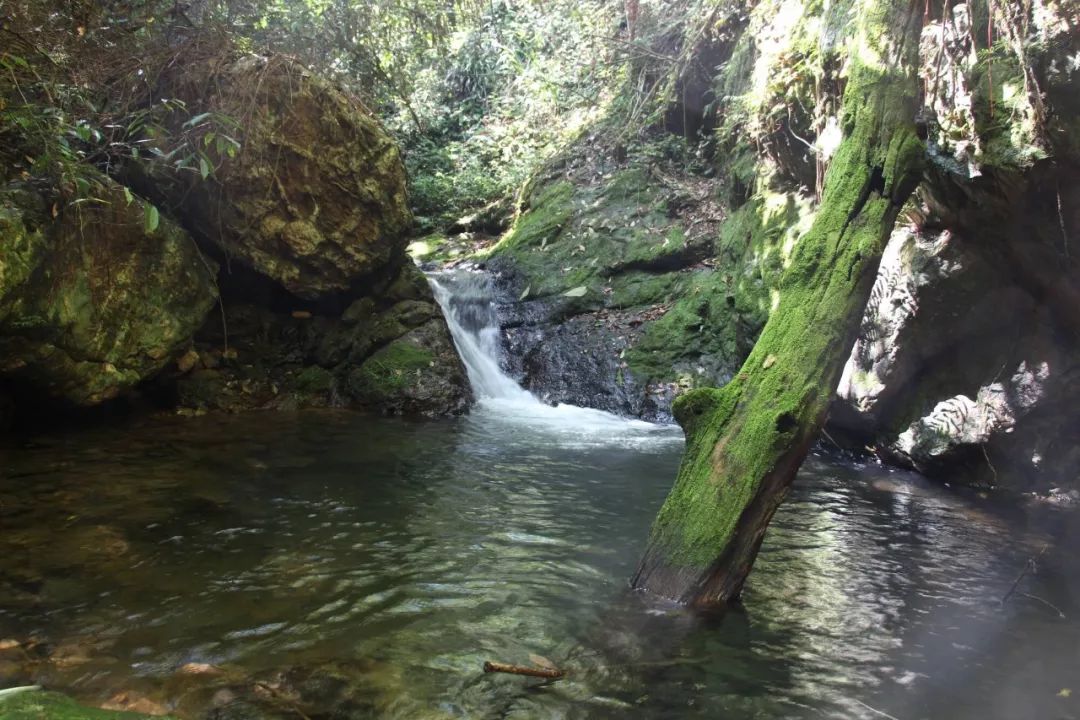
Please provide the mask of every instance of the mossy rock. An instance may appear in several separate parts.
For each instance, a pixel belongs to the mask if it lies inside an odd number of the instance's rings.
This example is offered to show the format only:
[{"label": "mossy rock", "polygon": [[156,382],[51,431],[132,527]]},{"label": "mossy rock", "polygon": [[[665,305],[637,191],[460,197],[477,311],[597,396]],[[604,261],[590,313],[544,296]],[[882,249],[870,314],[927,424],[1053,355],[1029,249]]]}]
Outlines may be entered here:
[{"label": "mossy rock", "polygon": [[471,398],[467,379],[444,322],[441,318],[429,321],[378,350],[347,375],[346,390],[357,404],[386,414],[435,415],[459,414],[466,409]]},{"label": "mossy rock", "polygon": [[[406,175],[398,147],[376,119],[340,87],[304,68],[299,62],[280,56],[241,55],[225,62],[218,60],[181,67],[168,81],[174,94],[186,100],[189,113],[215,112],[240,120],[240,151],[234,158],[224,157],[209,180],[180,178],[163,186],[173,204],[182,208],[186,221],[204,238],[219,245],[227,254],[277,282],[299,297],[310,299],[350,290],[357,281],[404,262],[406,233],[412,222],[406,198]],[[178,126],[186,116],[175,118]]]},{"label": "mossy rock", "polygon": [[[6,696],[0,696],[0,716],[5,720],[148,720],[151,716],[131,712],[111,711],[84,706],[59,693],[30,690],[25,690]],[[166,717],[159,716],[156,720],[171,720]]]},{"label": "mossy rock", "polygon": [[0,188],[0,373],[31,385],[47,396],[89,406],[110,399],[160,371],[182,352],[216,300],[213,263],[201,257],[191,237],[146,202],[131,195],[114,182],[88,168],[81,171],[79,197],[52,196],[20,183]]},{"label": "mossy rock", "polygon": [[[409,270],[386,282],[381,296],[361,298],[348,306],[340,316],[283,313],[256,306],[228,305],[229,359],[197,368],[174,378],[179,404],[184,413],[218,410],[231,412],[260,409],[289,409],[348,405],[393,414],[445,415],[463,412],[470,398],[465,371],[453,347],[448,328],[432,298],[424,276]],[[219,318],[211,316],[195,340],[202,358],[219,357],[225,340]]]},{"label": "mossy rock", "polygon": [[590,175],[568,180],[564,178],[535,182],[525,201],[525,207],[508,234],[492,250],[490,256],[512,263],[530,299],[579,292],[581,287],[592,291],[591,301],[576,302],[583,310],[596,309],[615,278],[629,272],[668,273],[688,267],[713,254],[713,238],[707,230],[691,232],[670,212],[669,201],[673,191],[658,184],[643,167],[631,166],[614,173],[610,178],[598,180]]},{"label": "mossy rock", "polygon": [[[539,172],[525,192],[520,215],[511,230],[490,253],[489,267],[503,276],[506,295],[519,300],[509,312],[525,330],[509,329],[519,350],[541,357],[570,358],[574,354],[535,347],[533,337],[547,343],[574,337],[589,357],[608,351],[613,343],[626,347],[606,382],[584,360],[561,373],[583,378],[580,383],[553,382],[546,369],[523,364],[522,375],[533,390],[562,401],[609,395],[629,377],[657,398],[662,386],[664,397],[700,385],[720,385],[728,380],[750,351],[773,306],[783,273],[813,213],[813,199],[801,188],[774,187],[768,178],[747,177],[747,195],[736,209],[727,208],[713,181],[639,157],[650,152],[648,145],[636,148],[640,156],[598,172],[596,162],[571,162]],[[593,337],[558,331],[574,319],[594,314],[604,319]],[[630,402],[619,411],[634,413],[639,403]],[[591,149],[579,147],[582,156]],[[543,326],[537,333],[527,328]]]}]

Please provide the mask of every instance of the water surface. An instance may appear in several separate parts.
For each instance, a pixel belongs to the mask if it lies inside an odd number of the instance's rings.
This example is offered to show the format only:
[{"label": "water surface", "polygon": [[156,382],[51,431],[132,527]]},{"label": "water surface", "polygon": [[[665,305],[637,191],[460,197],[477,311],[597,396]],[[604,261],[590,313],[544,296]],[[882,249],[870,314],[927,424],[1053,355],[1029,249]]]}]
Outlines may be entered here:
[{"label": "water surface", "polygon": [[[627,591],[652,518],[673,479],[682,443],[677,430],[599,417],[568,419],[577,409],[536,408],[530,418],[485,401],[466,419],[421,423],[328,412],[177,419],[38,440],[3,449],[0,483],[0,637],[29,642],[34,660],[21,676],[96,702],[122,695],[148,698],[187,717],[264,717],[359,718],[773,718],[834,717],[959,718],[1076,717],[1080,683],[1080,636],[1070,513],[1058,510],[1020,511],[940,488],[909,475],[819,458],[811,459],[769,533],[740,610],[707,619]],[[479,672],[485,660],[527,663],[537,655],[571,671],[567,680],[552,684]],[[1007,602],[1000,603],[1026,564],[1050,544]],[[188,674],[192,662],[223,668],[224,675]]]}]

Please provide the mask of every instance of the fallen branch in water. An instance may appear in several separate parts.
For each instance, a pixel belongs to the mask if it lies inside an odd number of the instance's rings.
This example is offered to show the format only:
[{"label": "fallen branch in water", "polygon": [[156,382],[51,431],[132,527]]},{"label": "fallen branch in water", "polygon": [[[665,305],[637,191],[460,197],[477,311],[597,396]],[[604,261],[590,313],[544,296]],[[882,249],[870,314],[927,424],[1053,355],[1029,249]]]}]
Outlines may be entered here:
[{"label": "fallen branch in water", "polygon": [[483,671],[486,673],[502,673],[535,677],[555,680],[563,678],[566,674],[564,670],[553,668],[545,668],[522,666],[488,661],[483,664]]},{"label": "fallen branch in water", "polygon": [[1055,605],[1044,599],[1034,595],[1026,593],[1019,593],[1020,597],[1025,597],[1039,602],[1052,609],[1059,614],[1060,619],[1066,619],[1066,615]]},{"label": "fallen branch in water", "polygon": [[890,720],[897,720],[899,719],[889,714],[875,708],[857,699],[854,699],[854,702],[869,710],[878,715],[889,719]]},{"label": "fallen branch in water", "polygon": [[1037,561],[1045,553],[1050,544],[1045,543],[1038,554],[1028,559],[1024,569],[1012,584],[1009,590],[1001,599],[1000,604],[1002,607],[1015,592],[1019,584],[1028,573],[1037,571]]}]

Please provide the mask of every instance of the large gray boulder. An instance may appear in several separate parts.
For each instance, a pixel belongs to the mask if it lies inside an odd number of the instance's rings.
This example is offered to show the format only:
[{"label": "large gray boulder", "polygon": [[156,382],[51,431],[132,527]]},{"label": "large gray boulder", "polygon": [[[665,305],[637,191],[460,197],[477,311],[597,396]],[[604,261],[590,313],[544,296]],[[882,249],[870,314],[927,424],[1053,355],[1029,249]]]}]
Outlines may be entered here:
[{"label": "large gray boulder", "polygon": [[953,195],[943,199],[948,184],[929,185],[926,196],[935,215],[920,228],[900,227],[892,235],[862,322],[861,333],[844,372],[831,413],[829,431],[834,440],[856,447],[870,446],[882,456],[947,481],[1040,490],[1080,485],[1080,450],[1074,441],[1080,431],[1080,285],[1066,241],[1073,228],[1080,228],[1078,170],[1072,166],[1044,164],[1017,176],[989,177],[980,185],[952,186]]}]

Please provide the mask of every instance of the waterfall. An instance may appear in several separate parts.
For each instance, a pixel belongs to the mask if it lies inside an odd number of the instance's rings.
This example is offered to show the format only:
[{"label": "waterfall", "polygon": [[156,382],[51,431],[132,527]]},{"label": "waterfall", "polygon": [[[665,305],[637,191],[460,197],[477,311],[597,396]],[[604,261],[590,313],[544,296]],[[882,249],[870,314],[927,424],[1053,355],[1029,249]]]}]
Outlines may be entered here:
[{"label": "waterfall", "polygon": [[455,344],[465,366],[474,392],[479,399],[490,399],[526,404],[539,404],[539,400],[502,371],[499,361],[499,324],[493,298],[490,276],[481,272],[458,271],[428,277],[436,299],[442,309]]},{"label": "waterfall", "polygon": [[631,447],[683,441],[677,428],[623,418],[604,411],[562,404],[553,407],[545,404],[504,373],[500,365],[500,331],[490,276],[482,272],[459,270],[429,274],[428,279],[436,299],[441,308],[477,399],[477,411],[470,416],[471,423],[505,434],[511,426],[526,435],[531,443],[550,441],[562,446]]}]

